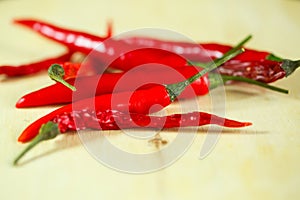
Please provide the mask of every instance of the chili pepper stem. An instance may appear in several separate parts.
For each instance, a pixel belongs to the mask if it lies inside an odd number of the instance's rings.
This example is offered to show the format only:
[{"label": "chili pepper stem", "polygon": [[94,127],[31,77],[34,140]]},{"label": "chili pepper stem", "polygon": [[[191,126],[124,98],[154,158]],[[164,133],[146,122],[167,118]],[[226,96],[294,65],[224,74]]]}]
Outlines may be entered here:
[{"label": "chili pepper stem", "polygon": [[[241,49],[244,45],[245,44],[252,38],[252,35],[249,35],[244,39],[231,49],[228,51],[220,58],[215,59],[214,63],[215,62],[216,62],[220,59],[225,56],[227,56],[231,54],[237,50],[237,49]],[[194,62],[189,62],[190,65],[196,66],[200,66],[202,67],[210,64],[210,63]]]},{"label": "chili pepper stem", "polygon": [[281,68],[285,71],[285,76],[287,77],[293,73],[299,66],[300,68],[300,60],[292,61],[293,60],[283,59]]},{"label": "chili pepper stem", "polygon": [[229,60],[243,52],[245,51],[242,49],[235,49],[233,52],[232,50],[230,54],[227,53],[225,54],[220,58],[218,59],[214,62],[209,63],[203,70],[191,77],[184,81],[173,84],[170,84],[165,86],[170,96],[170,98],[171,102],[175,101],[176,98],[183,92],[185,88],[196,80],[201,77],[205,74],[215,69]]},{"label": "chili pepper stem", "polygon": [[25,149],[17,156],[13,163],[13,165],[17,165],[19,160],[31,149],[41,142],[45,140],[53,139],[54,138],[61,133],[59,130],[58,125],[55,123],[50,121],[45,124],[42,125],[39,131],[39,133]]},{"label": "chili pepper stem", "polygon": [[283,93],[288,94],[288,90],[274,86],[261,82],[251,79],[243,77],[236,76],[220,75],[216,73],[210,73],[209,75],[210,89],[213,89],[229,81],[234,81],[243,82],[269,89],[275,91]]},{"label": "chili pepper stem", "polygon": [[[221,57],[214,60],[215,61],[204,65],[205,67],[203,70],[186,80],[182,82],[171,84],[165,86],[170,96],[170,98],[171,102],[175,101],[175,100],[184,90],[187,86],[205,74],[215,69],[229,60],[236,56],[245,51],[242,47],[242,46],[252,38],[252,35],[249,35],[235,46],[227,52]],[[197,63],[193,63],[191,64],[196,64],[197,66]]]},{"label": "chili pepper stem", "polygon": [[65,72],[62,66],[58,64],[54,64],[50,66],[48,70],[48,74],[51,79],[56,81],[59,82],[67,87],[73,91],[76,91],[76,88],[64,80],[63,77],[65,74]]},{"label": "chili pepper stem", "polygon": [[281,68],[285,71],[285,77],[287,77],[293,73],[299,66],[300,68],[300,60],[292,61],[294,60],[284,59],[283,59],[273,54],[269,54],[266,58],[268,60],[279,62],[282,62]]}]

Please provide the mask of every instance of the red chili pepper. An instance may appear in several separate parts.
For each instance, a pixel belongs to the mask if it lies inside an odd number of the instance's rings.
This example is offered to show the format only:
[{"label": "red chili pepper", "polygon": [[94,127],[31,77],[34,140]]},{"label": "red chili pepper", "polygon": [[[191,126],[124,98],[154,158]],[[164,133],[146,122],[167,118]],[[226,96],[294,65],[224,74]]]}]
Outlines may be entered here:
[{"label": "red chili pepper", "polygon": [[[215,43],[198,43],[200,44],[190,42],[172,41],[161,40],[147,37],[129,37],[127,38],[121,38],[120,40],[127,43],[131,45],[139,46],[149,48],[162,49],[171,52],[173,52],[192,61],[199,62],[208,62],[212,60],[210,59],[215,59],[221,57],[225,53],[231,49],[232,47],[228,45],[219,44]],[[246,48],[244,53],[237,56],[233,60],[264,60],[271,53],[260,51],[254,50]]]},{"label": "red chili pepper", "polygon": [[[152,70],[153,66],[148,66],[141,69],[137,69],[130,72],[115,73],[90,76],[83,76],[66,80],[69,84],[74,86],[75,80],[77,89],[74,93],[70,89],[59,83],[52,85],[30,93],[20,98],[16,104],[16,108],[22,108],[58,104],[71,103],[73,94],[77,96],[77,100],[114,92],[134,91],[137,85],[142,85],[145,83],[152,83],[169,84],[181,81],[199,72],[199,68],[191,67],[193,66],[178,68],[176,69],[160,67],[160,66],[154,67],[158,70]],[[212,89],[229,81],[232,80],[254,84],[277,91],[287,93],[287,91],[278,88],[241,77],[234,77],[221,75],[221,80],[218,74],[210,74],[209,76],[205,75],[195,81],[191,85],[194,91],[186,90],[180,95],[180,98],[189,98],[195,95],[204,95],[209,92],[209,88]],[[148,84],[138,89],[145,89],[153,86],[153,84]],[[120,79],[123,82],[119,83]],[[85,88],[91,88],[88,90]]]},{"label": "red chili pepper", "polygon": [[[244,53],[225,63],[218,68],[218,72],[223,75],[244,77],[266,83],[270,83],[280,79],[293,73],[300,65],[300,60],[296,61],[292,61],[287,59],[282,59],[277,57],[272,54],[265,52],[261,52],[247,49]],[[125,71],[130,70],[135,67],[147,63],[158,63],[175,68],[189,66],[192,64],[195,66],[204,65],[203,63],[198,64],[197,62],[188,63],[185,58],[180,56],[172,52],[172,49],[165,48],[165,50],[159,49],[154,49],[159,47],[154,45],[153,46],[149,45],[149,48],[139,49],[126,53],[115,60],[108,66]],[[203,44],[203,47],[207,50],[212,52],[214,48],[219,50],[217,55],[222,55],[231,48],[229,46],[214,44]],[[211,58],[216,59],[217,57],[210,53]],[[163,42],[161,45],[167,47]]]},{"label": "red chili pepper", "polygon": [[116,130],[128,128],[170,128],[177,127],[200,126],[211,124],[215,124],[221,126],[233,128],[238,128],[253,125],[249,122],[240,122],[224,118],[214,115],[202,112],[197,112],[182,114],[175,114],[163,117],[155,116],[149,116],[141,114],[133,113],[128,114],[113,110],[100,111],[96,113],[90,110],[83,110],[79,112],[66,112],[56,116],[48,122],[41,126],[39,133],[17,158],[13,161],[15,166],[18,162],[29,150],[42,141],[55,138],[56,136],[69,130],[97,129],[104,130]]},{"label": "red chili pepper", "polygon": [[[155,48],[169,51],[186,58],[200,62],[207,62],[220,57],[233,47],[211,43],[203,44],[199,44],[184,42],[163,41],[161,40],[143,37],[139,37],[123,38],[116,40],[111,39],[104,44],[102,42],[112,35],[103,38],[83,32],[71,30],[55,26],[55,25],[38,20],[19,19],[21,20],[15,20],[15,23],[25,26],[46,37],[67,46],[74,51],[79,51],[86,54],[97,48],[99,52],[111,57],[113,55],[120,55],[134,49],[147,48]],[[101,58],[106,58],[103,54]]]},{"label": "red chili pepper", "polygon": [[160,49],[148,48],[143,48],[127,52],[119,57],[111,63],[108,63],[109,67],[125,71],[128,71],[138,66],[140,66],[146,64],[153,63],[168,66],[174,68],[178,68],[187,66],[191,66],[190,65],[186,59],[186,58],[179,56],[179,55],[172,52]]},{"label": "red chili pepper", "polygon": [[88,47],[89,51],[85,51],[82,53],[89,53],[91,48],[96,48],[100,42],[111,37],[112,31],[112,25],[109,21],[107,28],[107,34],[105,37],[101,37],[86,33],[81,31],[77,31],[69,29],[62,28],[46,22],[38,20],[26,19],[22,19],[18,20],[15,20],[14,23],[22,25],[27,27],[54,41],[58,42],[65,45],[70,49],[73,51],[77,51],[79,46],[83,49]]},{"label": "red chili pepper", "polygon": [[242,61],[244,62],[236,61],[229,61],[223,65],[218,68],[218,72],[223,75],[227,75],[234,76],[244,77],[266,83],[270,83],[280,79],[284,77],[286,77],[293,73],[300,65],[300,60],[298,61],[283,60],[279,62],[277,61],[267,60],[263,60],[261,61]]},{"label": "red chili pepper", "polygon": [[[162,117],[158,116],[150,116],[142,114],[134,113],[125,113],[118,111],[114,110],[110,110],[102,111],[96,113],[93,111],[87,110],[78,112],[64,113],[61,115],[57,115],[52,121],[58,124],[58,127],[61,133],[78,130],[90,129],[113,130],[117,130],[131,128],[169,128],[178,127],[197,126],[201,126],[205,125],[212,124],[233,128],[244,127],[252,124],[248,122],[239,122],[232,120],[222,118],[215,115],[210,114],[202,112],[196,112],[181,114],[175,114],[167,116]],[[77,122],[82,122],[80,123],[74,123]]]},{"label": "red chili pepper", "polygon": [[[170,66],[170,67],[175,68],[181,68],[186,66],[190,66],[190,63],[183,58],[173,53],[164,50],[156,49],[151,49],[145,48],[147,49],[141,49],[130,51],[126,53],[122,54],[115,60],[109,65],[118,69],[122,69],[124,71],[128,71],[128,70],[140,65],[152,63]],[[49,68],[48,73],[50,77],[58,82],[60,82],[74,91],[76,89],[72,85],[68,84],[63,78],[64,74],[64,69],[56,65],[54,65]],[[248,36],[231,50],[226,53],[230,54],[232,50],[233,51],[237,49],[242,47],[252,36]],[[92,55],[88,61],[94,63],[94,56]],[[101,74],[105,70],[98,67],[93,67],[99,69]],[[226,57],[226,54],[222,55]],[[155,65],[158,66],[160,65]]]},{"label": "red chili pepper", "polygon": [[69,61],[72,55],[72,52],[67,52],[57,57],[51,58],[44,60],[36,62],[29,64],[22,65],[16,66],[0,66],[0,74],[4,74],[10,77],[15,76],[20,76],[27,75],[35,73],[48,69],[50,65],[54,64],[52,63],[57,63]]},{"label": "red chili pepper", "polygon": [[[173,84],[165,85],[155,85],[149,88],[141,90],[137,90],[133,92],[124,92],[113,94],[112,93],[108,94],[101,95],[94,98],[83,99],[79,101],[75,98],[75,103],[64,106],[52,112],[36,121],[26,128],[21,135],[18,140],[21,142],[25,142],[30,140],[36,136],[40,127],[55,117],[55,116],[65,112],[72,112],[72,110],[91,110],[95,109],[96,111],[113,110],[117,110],[121,112],[137,113],[144,114],[148,114],[151,107],[151,112],[156,112],[167,106],[173,102],[185,89],[188,86],[196,80],[204,75],[222,64],[230,59],[243,52],[243,50],[235,48],[221,58],[216,60],[216,62],[211,64],[201,71],[193,76],[184,81]],[[161,105],[157,106],[153,107],[153,105]]]},{"label": "red chili pepper", "polygon": [[[73,86],[76,80],[76,90],[74,93],[62,84],[58,83],[30,93],[20,98],[20,100],[16,103],[16,107],[19,108],[48,105],[67,103],[71,103],[74,94],[82,99],[104,94],[115,92],[134,91],[136,86],[145,85],[141,89],[152,86],[152,84],[143,85],[146,83],[169,84],[182,81],[199,72],[199,68],[191,67],[186,67],[175,69],[156,66],[157,71],[154,71],[151,66],[129,72],[104,74],[91,76],[83,76],[81,77],[68,79],[67,82]],[[203,95],[208,93],[209,89],[209,83],[208,76],[206,74],[191,84],[195,94],[190,94],[190,92],[186,90],[179,96],[182,98],[187,98],[194,95]],[[118,84],[120,80],[124,82]],[[88,91],[87,88],[91,88]]]},{"label": "red chili pepper", "polygon": [[[148,48],[156,48],[172,52],[179,55],[196,62],[206,62],[222,56],[227,51],[231,48],[229,45],[225,45],[213,43],[193,44],[195,43],[184,42],[164,41],[156,39],[144,37],[132,37],[128,38],[123,38],[116,41],[109,41],[106,45],[99,48],[102,50],[100,58],[103,60],[108,60],[112,56],[111,51],[118,55],[121,55],[127,52],[131,49]],[[300,66],[300,61],[293,61],[285,59],[275,59],[274,62],[279,62],[275,67],[275,63],[271,64],[267,60],[275,57],[270,52],[260,51],[250,49],[246,49],[245,53],[238,56],[224,67],[220,67],[220,72],[226,72],[225,75],[233,75],[238,74],[242,76],[269,83],[277,80],[283,77],[282,73],[286,76],[290,75],[294,70]],[[84,43],[84,45],[75,43],[67,44],[66,42],[60,41],[52,35],[48,36],[55,40],[68,46],[72,49],[86,53],[88,53],[100,44],[101,44],[99,37],[93,35],[87,34],[85,38],[89,38],[89,42]],[[128,56],[120,56],[120,59],[112,64],[112,67],[118,68],[118,66],[122,69],[131,69],[131,66],[137,66],[136,64],[127,66],[126,63],[136,62],[139,63],[141,59],[138,52],[134,54],[129,53]],[[266,77],[256,77],[252,75],[251,76],[243,75],[241,71],[245,72],[249,71],[253,72],[252,74],[258,73],[263,74],[258,71],[259,69],[264,68]],[[23,25],[35,30],[34,27],[34,20],[30,23],[26,22],[29,20],[18,20],[17,23]],[[50,35],[45,32],[41,31],[38,28],[36,31],[43,35]],[[170,62],[168,66],[179,66],[174,62]],[[69,30],[65,29],[61,29],[68,33]],[[130,48],[126,45],[131,45],[134,46]],[[78,34],[86,34],[82,32],[78,32]],[[37,21],[36,23],[44,24],[41,22]],[[55,27],[55,26],[48,24],[47,25]],[[280,68],[276,67],[280,64]],[[161,54],[156,56],[161,57]],[[176,61],[180,63],[182,61]]]}]

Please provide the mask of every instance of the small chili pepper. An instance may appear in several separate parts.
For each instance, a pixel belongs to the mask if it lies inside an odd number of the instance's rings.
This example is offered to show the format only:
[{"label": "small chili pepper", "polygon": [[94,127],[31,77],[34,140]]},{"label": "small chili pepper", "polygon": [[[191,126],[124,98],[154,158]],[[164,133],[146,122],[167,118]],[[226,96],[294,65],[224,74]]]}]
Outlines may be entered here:
[{"label": "small chili pepper", "polygon": [[[76,47],[87,48],[88,46],[89,50],[91,47],[96,48],[99,44],[101,42],[106,39],[110,38],[112,33],[112,25],[109,21],[107,28],[107,32],[105,37],[100,37],[80,31],[78,31],[62,28],[49,23],[38,20],[26,19],[22,19],[18,20],[15,20],[14,23],[25,26],[39,33],[47,38],[65,45],[71,50],[73,51],[77,51],[79,49]],[[89,53],[90,49],[89,51],[85,51],[82,53]]]},{"label": "small chili pepper", "polygon": [[[18,155],[14,161],[14,165],[18,164],[18,162],[28,151],[41,142],[47,140],[55,138],[59,134],[74,130],[92,129],[109,130],[117,130],[129,128],[172,128],[177,127],[200,126],[211,124],[233,128],[238,128],[253,125],[249,122],[240,122],[224,118],[204,112],[197,112],[181,114],[175,114],[163,117],[155,116],[149,116],[141,114],[133,113],[128,114],[113,110],[102,111],[95,113],[94,111],[86,110],[78,112],[65,113],[55,116],[52,120],[41,126],[39,133],[25,149]],[[80,120],[80,124],[74,122]]]},{"label": "small chili pepper", "polygon": [[[57,115],[66,112],[71,112],[73,109],[78,110],[90,110],[93,108],[97,111],[111,110],[113,109],[118,110],[121,112],[137,113],[144,114],[148,114],[151,107],[151,112],[156,112],[167,106],[173,102],[185,89],[188,86],[196,80],[225,62],[231,59],[237,55],[243,52],[243,50],[234,48],[235,49],[231,50],[222,57],[216,60],[215,63],[212,63],[203,70],[184,81],[172,84],[166,85],[160,85],[158,84],[146,89],[141,90],[137,90],[133,92],[124,92],[113,94],[106,94],[98,96],[92,98],[84,99],[79,101],[75,98],[75,103],[64,106],[50,113],[39,119],[26,128],[17,140],[21,142],[26,142],[30,140],[36,136],[41,125],[46,123],[52,119]],[[153,107],[153,105],[161,105],[157,106]]]},{"label": "small chili pepper", "polygon": [[21,65],[17,66],[0,66],[0,74],[5,74],[5,75],[10,77],[17,76],[22,76],[36,73],[49,68],[49,66],[53,64],[53,63],[57,63],[69,61],[72,55],[72,52],[68,51],[68,52],[53,58],[49,58],[45,60],[40,61],[28,64]]}]

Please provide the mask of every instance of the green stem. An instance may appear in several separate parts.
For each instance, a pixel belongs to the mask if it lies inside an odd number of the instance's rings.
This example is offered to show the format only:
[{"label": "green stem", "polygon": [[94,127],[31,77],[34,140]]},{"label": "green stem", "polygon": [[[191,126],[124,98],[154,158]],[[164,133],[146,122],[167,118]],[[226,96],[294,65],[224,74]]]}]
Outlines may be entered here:
[{"label": "green stem", "polygon": [[279,62],[282,62],[281,68],[285,71],[285,76],[287,77],[293,73],[299,66],[300,68],[300,60],[293,61],[288,59],[283,59],[273,54],[269,54],[266,58],[268,60]]},{"label": "green stem", "polygon": [[25,149],[16,157],[13,163],[15,165],[17,165],[19,160],[31,149],[42,141],[52,139],[56,137],[56,136],[60,134],[60,132],[57,124],[52,122],[47,122],[47,123],[42,125],[39,131],[39,133]]},{"label": "green stem", "polygon": [[243,52],[245,51],[242,49],[235,49],[235,51],[231,51],[231,53],[229,54],[225,54],[220,58],[216,59],[215,62],[212,62],[207,65],[203,70],[191,77],[184,81],[173,84],[170,84],[165,86],[169,94],[171,102],[175,101],[176,98],[183,92],[185,88],[196,80],[201,77],[205,74],[215,69],[229,60]]},{"label": "green stem", "polygon": [[282,62],[283,59],[271,53],[272,54],[269,54],[266,58],[266,59],[271,61]]},{"label": "green stem", "polygon": [[[165,86],[169,94],[171,102],[175,101],[175,100],[184,90],[187,86],[205,74],[215,69],[229,60],[238,55],[244,51],[241,47],[252,38],[252,35],[249,35],[235,46],[227,52],[221,57],[216,59],[212,62],[205,64],[201,63],[201,66],[205,68],[202,71],[186,80],[182,82],[171,84]],[[199,63],[195,63],[191,62],[191,64],[198,66],[199,66]]]},{"label": "green stem", "polygon": [[300,68],[300,60],[292,61],[293,60],[284,59],[283,58],[281,67],[285,72],[285,76],[287,77],[293,73],[299,66]]},{"label": "green stem", "polygon": [[[237,50],[238,49],[242,48],[252,37],[252,35],[249,35],[244,39],[231,49],[227,52],[220,58],[215,59],[214,62],[215,62],[219,61],[217,60],[220,59],[225,56],[227,56],[231,54]],[[204,67],[208,65],[209,65],[209,63],[195,62],[188,62],[192,65],[195,66],[199,66]]]},{"label": "green stem", "polygon": [[243,77],[238,76],[234,76],[220,75],[216,73],[210,73],[209,76],[210,85],[210,89],[213,89],[229,81],[234,81],[243,82],[269,89],[275,91],[283,93],[288,94],[288,90],[277,87],[251,79]]},{"label": "green stem", "polygon": [[67,87],[73,91],[76,91],[76,88],[64,80],[63,77],[65,74],[65,72],[62,66],[58,64],[54,64],[50,66],[48,70],[48,74],[51,79],[56,81],[59,82]]}]

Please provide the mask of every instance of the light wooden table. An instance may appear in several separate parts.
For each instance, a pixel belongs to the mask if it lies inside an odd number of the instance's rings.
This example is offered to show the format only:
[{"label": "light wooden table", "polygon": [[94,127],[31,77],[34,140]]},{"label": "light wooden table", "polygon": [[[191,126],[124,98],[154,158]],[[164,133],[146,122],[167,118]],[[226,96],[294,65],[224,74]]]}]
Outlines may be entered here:
[{"label": "light wooden table", "polygon": [[[299,199],[300,165],[299,155],[300,151],[300,89],[299,85],[300,71],[298,70],[289,78],[278,81],[274,85],[289,89],[291,94],[285,95],[253,87],[245,89],[245,85],[226,86],[226,117],[253,122],[253,126],[232,131],[227,129],[222,133],[216,145],[204,159],[198,160],[201,147],[208,136],[206,133],[207,127],[199,130],[192,144],[181,158],[167,168],[156,172],[139,175],[117,172],[97,162],[85,149],[76,134],[62,136],[53,141],[46,142],[40,145],[24,158],[24,165],[14,168],[11,163],[14,157],[26,146],[17,142],[17,137],[28,124],[57,107],[47,107],[31,109],[17,109],[13,106],[18,98],[31,91],[53,83],[47,77],[46,72],[24,78],[7,79],[0,76],[0,128],[0,178],[0,199],[154,199]],[[199,42],[213,41],[223,43],[234,44],[249,33],[255,37],[246,45],[253,48],[271,51],[283,57],[294,59],[300,59],[300,1],[294,0],[241,1],[237,0],[226,1],[206,0],[176,2],[172,1],[115,1],[87,0],[83,1],[59,0],[1,0],[0,5],[1,24],[0,51],[0,64],[20,64],[56,55],[64,51],[63,47],[36,35],[28,30],[12,24],[12,19],[27,17],[41,19],[66,27],[82,30],[96,34],[103,34],[107,19],[113,19],[116,34],[134,29],[147,27],[154,28],[163,28],[175,31]],[[111,142],[132,150],[154,151],[156,147],[145,141],[131,141],[126,135],[115,132],[109,138]],[[198,97],[205,110],[210,110],[210,96]],[[172,140],[172,131],[161,133],[164,138]],[[176,106],[170,106],[167,111],[172,112]]]}]

